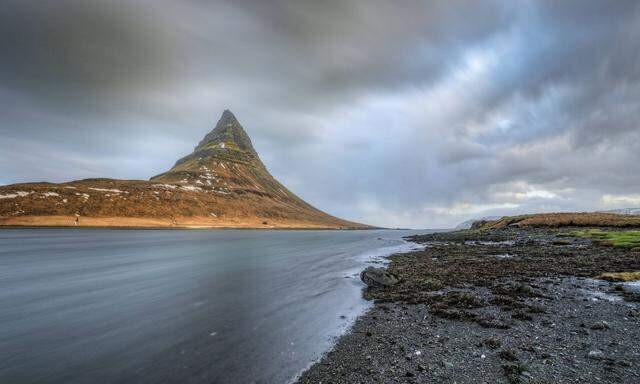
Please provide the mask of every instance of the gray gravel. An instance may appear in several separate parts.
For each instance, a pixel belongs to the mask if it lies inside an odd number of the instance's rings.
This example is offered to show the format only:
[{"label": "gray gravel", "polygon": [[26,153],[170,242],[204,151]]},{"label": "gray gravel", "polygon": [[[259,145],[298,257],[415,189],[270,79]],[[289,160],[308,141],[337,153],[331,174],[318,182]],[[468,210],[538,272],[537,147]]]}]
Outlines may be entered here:
[{"label": "gray gravel", "polygon": [[[408,304],[402,301],[380,302],[355,322],[351,332],[340,339],[335,347],[299,378],[299,383],[517,383],[640,383],[640,303],[625,300],[614,284],[581,277],[562,276],[530,278],[526,281],[531,290],[520,303],[541,310],[525,312],[491,304],[494,293],[488,288],[479,286],[449,287],[432,293],[444,297],[453,292],[463,292],[486,304],[467,311],[480,317],[494,319],[506,329],[495,328],[478,321],[453,320],[434,315],[429,303]],[[496,284],[522,284],[521,280],[501,279]]]}]

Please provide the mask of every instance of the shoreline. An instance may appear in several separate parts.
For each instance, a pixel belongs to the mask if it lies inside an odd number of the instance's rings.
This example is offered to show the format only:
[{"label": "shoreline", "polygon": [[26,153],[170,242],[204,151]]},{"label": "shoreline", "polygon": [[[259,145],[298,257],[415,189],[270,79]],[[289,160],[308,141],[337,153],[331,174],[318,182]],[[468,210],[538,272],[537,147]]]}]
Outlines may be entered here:
[{"label": "shoreline", "polygon": [[[412,236],[402,236],[400,240],[404,242],[395,246],[381,247],[375,250],[376,255],[370,255],[367,259],[366,264],[370,266],[374,265],[386,267],[389,264],[391,256],[403,254],[422,250],[424,246],[408,239]],[[322,353],[318,358],[313,360],[285,384],[296,384],[306,372],[313,368],[317,364],[329,353],[331,352],[342,339],[352,333],[354,325],[363,317],[368,315],[371,310],[375,308],[375,304],[371,304],[369,308],[358,314],[353,317],[352,322],[345,328],[341,334],[334,338],[329,349]],[[389,231],[412,231],[416,232],[422,230],[394,228],[395,229],[382,229]],[[430,233],[442,232],[447,230],[438,229],[434,230],[426,229],[424,231]],[[359,272],[353,277],[359,280]],[[372,241],[383,240],[380,236]],[[371,302],[363,297],[360,299],[370,303]],[[396,248],[390,252],[389,248]],[[362,294],[363,288],[362,286],[360,290]]]},{"label": "shoreline", "polygon": [[280,230],[284,229],[301,230],[359,230],[384,229],[367,226],[351,226],[324,224],[317,221],[294,220],[288,219],[274,219],[251,217],[229,218],[218,218],[193,216],[189,217],[159,218],[115,216],[104,217],[80,216],[78,223],[74,222],[78,216],[31,216],[9,217],[0,216],[0,229],[41,228],[92,229],[141,229],[146,230],[150,229],[185,230],[202,229],[206,230],[225,229],[269,229]]},{"label": "shoreline", "polygon": [[375,302],[319,361],[297,378],[296,383],[410,383],[414,382],[471,383],[571,383],[594,382],[634,383],[640,381],[640,293],[628,285],[592,279],[601,273],[640,269],[640,254],[631,250],[598,246],[590,240],[557,236],[562,232],[569,232],[570,228],[552,229],[533,228],[436,233],[408,239],[427,246],[424,250],[388,256],[387,270],[401,279],[401,283],[389,288],[365,288],[362,296]]},{"label": "shoreline", "polygon": [[55,229],[89,230],[208,230],[259,230],[280,231],[284,230],[303,231],[311,231],[315,230],[326,231],[360,231],[383,230],[393,230],[395,229],[377,228],[336,228],[320,227],[316,228],[308,227],[278,227],[274,228],[254,227],[190,227],[186,226],[182,227],[178,226],[174,227],[137,227],[133,226],[129,227],[125,226],[0,226],[0,230],[6,229],[9,230],[14,230]]},{"label": "shoreline", "polygon": [[[5,292],[7,326],[2,336],[13,341],[5,350],[21,350],[15,356],[16,364],[1,370],[0,377],[28,380],[36,375],[52,382],[106,377],[125,382],[248,382],[283,383],[292,379],[330,347],[370,305],[362,299],[358,273],[372,256],[385,256],[408,247],[401,237],[417,232],[279,231],[179,231],[173,232],[36,230],[32,231],[5,231],[0,242],[5,243],[6,257],[2,260],[8,271],[16,271],[7,281]],[[73,339],[59,340],[59,331],[46,326],[57,318],[70,319],[77,330]],[[76,374],[48,361],[59,361],[56,351],[65,347],[66,362],[79,367]],[[83,347],[72,340],[95,346],[97,356],[83,356]],[[120,334],[116,343],[103,342],[105,334]],[[46,312],[41,310],[41,301],[51,302]],[[52,336],[43,340],[39,330]],[[95,331],[96,318],[100,329]]]}]

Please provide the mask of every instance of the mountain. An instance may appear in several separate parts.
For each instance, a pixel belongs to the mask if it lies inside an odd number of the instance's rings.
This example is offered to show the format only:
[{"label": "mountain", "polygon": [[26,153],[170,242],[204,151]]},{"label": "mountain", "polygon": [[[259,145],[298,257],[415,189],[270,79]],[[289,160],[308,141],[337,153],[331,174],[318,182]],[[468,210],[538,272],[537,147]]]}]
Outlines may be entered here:
[{"label": "mountain", "polygon": [[478,222],[493,221],[497,220],[501,218],[501,216],[488,216],[477,219],[471,219],[466,221],[459,224],[455,227],[455,230],[462,230],[471,229],[474,223]]},{"label": "mountain", "polygon": [[592,212],[562,212],[558,213],[545,213],[514,216],[505,216],[497,220],[491,221],[479,221],[473,224],[472,229],[498,229],[510,227],[617,227],[640,227],[640,216],[634,215],[624,215],[612,213]]},{"label": "mountain", "polygon": [[57,184],[49,183],[27,183],[0,187],[0,226],[66,226],[121,227],[290,228],[360,229],[370,227],[331,216],[315,208],[291,192],[272,176],[260,159],[243,127],[229,110],[225,110],[213,130],[205,136],[190,154],[178,160],[171,169],[146,181],[142,180],[90,179]]},{"label": "mountain", "polygon": [[513,225],[516,226],[564,226],[568,225],[583,226],[630,226],[637,225],[639,218],[631,218],[617,217],[614,215],[627,216],[640,216],[640,208],[625,208],[611,210],[579,213],[575,212],[536,214],[513,216],[489,216],[478,219],[474,219],[466,221],[460,224],[455,228],[456,230],[469,229],[501,227]]}]

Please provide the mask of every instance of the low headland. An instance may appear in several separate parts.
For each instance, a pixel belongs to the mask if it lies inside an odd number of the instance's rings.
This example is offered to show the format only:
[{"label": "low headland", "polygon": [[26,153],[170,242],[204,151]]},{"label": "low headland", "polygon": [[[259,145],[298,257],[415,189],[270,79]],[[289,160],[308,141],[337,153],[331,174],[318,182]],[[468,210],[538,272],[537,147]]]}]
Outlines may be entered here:
[{"label": "low headland", "polygon": [[299,378],[299,383],[547,383],[640,383],[640,268],[640,217],[608,214],[574,214],[564,213],[518,216],[477,223],[469,230],[415,236],[408,240],[425,245],[423,250],[393,255],[385,270],[367,269],[361,276],[368,285],[363,295],[376,304],[357,320],[350,332],[339,340],[333,349]]}]

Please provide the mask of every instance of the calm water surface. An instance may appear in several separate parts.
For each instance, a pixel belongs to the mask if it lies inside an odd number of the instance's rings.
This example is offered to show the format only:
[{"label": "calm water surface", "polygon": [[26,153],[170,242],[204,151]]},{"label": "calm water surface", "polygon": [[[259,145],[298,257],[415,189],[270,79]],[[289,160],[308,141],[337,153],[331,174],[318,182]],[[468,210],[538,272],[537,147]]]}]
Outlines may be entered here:
[{"label": "calm water surface", "polygon": [[37,230],[0,230],[0,383],[287,383],[321,355],[368,305],[361,297],[361,284],[357,275],[373,258],[411,248],[401,237],[417,232],[398,231],[133,231],[39,229]]}]

